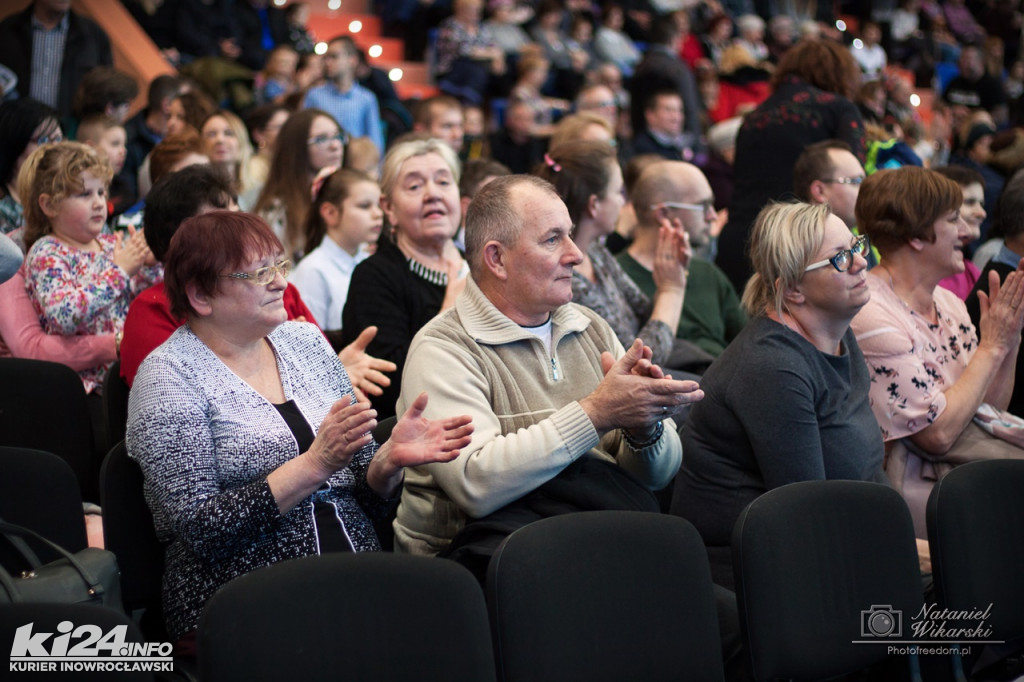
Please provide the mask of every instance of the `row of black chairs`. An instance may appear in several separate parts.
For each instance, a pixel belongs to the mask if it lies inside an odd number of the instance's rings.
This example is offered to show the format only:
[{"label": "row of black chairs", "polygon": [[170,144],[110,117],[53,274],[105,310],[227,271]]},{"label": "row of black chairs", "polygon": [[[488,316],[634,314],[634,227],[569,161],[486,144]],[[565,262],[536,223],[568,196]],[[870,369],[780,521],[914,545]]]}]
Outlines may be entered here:
[{"label": "row of black chairs", "polygon": [[[699,535],[684,519],[632,512],[593,512],[547,519],[512,534],[491,562],[485,599],[471,574],[452,562],[389,554],[310,557],[257,570],[226,585],[209,603],[200,628],[200,666],[207,679],[276,679],[336,669],[355,679],[490,679],[495,661],[499,680],[723,679],[718,629],[708,569]],[[822,679],[863,669],[887,658],[887,643],[910,638],[910,621],[923,605],[912,524],[902,499],[888,487],[868,483],[833,481],[792,484],[766,494],[747,507],[736,526],[733,545],[740,619],[754,679]],[[929,527],[939,606],[953,610],[973,610],[991,603],[990,639],[1007,641],[1024,636],[1024,597],[1018,571],[1024,563],[1024,466],[1018,461],[974,463],[957,468],[936,487],[929,504]],[[104,524],[108,547],[120,557],[125,608],[153,617],[143,630],[148,641],[164,641],[159,605],[162,552],[142,495],[142,474],[119,444],[104,462]],[[52,519],[17,516],[3,504],[0,515],[60,538],[72,549],[85,543]],[[27,471],[45,467],[13,468],[10,449],[0,449],[0,458],[22,492],[31,487]],[[65,489],[71,475],[60,460],[44,453],[29,453],[62,467]],[[907,676],[916,675],[911,656]]]},{"label": "row of black chairs", "polygon": [[102,387],[103,417],[99,425],[105,437],[97,439],[80,376],[68,366],[58,363],[18,358],[0,358],[0,445],[38,449],[58,455],[69,464],[77,479],[82,499],[89,502],[99,503],[99,466],[109,447],[125,437],[128,400],[128,387],[119,374],[119,363],[115,362]]}]

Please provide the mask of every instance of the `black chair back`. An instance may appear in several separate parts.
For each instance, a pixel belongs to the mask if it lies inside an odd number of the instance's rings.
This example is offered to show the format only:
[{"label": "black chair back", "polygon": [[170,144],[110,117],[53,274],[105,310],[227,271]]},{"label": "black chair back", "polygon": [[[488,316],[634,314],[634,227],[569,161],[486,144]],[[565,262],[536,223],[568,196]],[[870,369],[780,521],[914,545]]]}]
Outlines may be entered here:
[{"label": "black chair back", "polygon": [[822,679],[856,672],[888,659],[887,642],[909,636],[910,619],[922,608],[923,594],[912,521],[905,501],[892,489],[881,484],[853,481],[811,481],[786,485],[768,492],[752,502],[739,516],[732,537],[736,591],[745,640],[755,680],[788,679]]},{"label": "black chair back", "polygon": [[1024,637],[1024,498],[1024,460],[991,460],[965,464],[955,468],[934,486],[927,504],[927,524],[932,563],[939,604],[950,610],[965,611],[985,610],[991,603],[990,616],[984,621],[993,631],[990,639],[1010,641]]},{"label": "black chair back", "polygon": [[94,502],[98,500],[98,476],[100,457],[96,453],[91,420],[81,379],[76,372],[66,365],[51,362],[14,358],[0,358],[0,445],[37,449],[52,453],[62,458],[71,466],[79,482],[82,499]]},{"label": "black chair back", "polygon": [[[77,478],[66,461],[50,453],[26,448],[0,447],[0,519],[31,529],[73,554],[87,547],[87,537],[80,491]],[[0,546],[0,562],[10,570],[17,570],[21,554]],[[61,558],[44,545],[28,540],[30,546],[44,563]]]},{"label": "black chair back", "polygon": [[384,553],[344,553],[308,557],[284,562],[253,571],[226,584],[207,602],[198,629],[200,678],[224,682],[295,679],[387,680],[391,682],[487,682],[494,679],[493,661],[483,594],[471,574],[453,561]]},{"label": "black chair back", "polygon": [[120,360],[117,360],[111,367],[104,380],[102,397],[104,410],[106,416],[107,442],[112,444],[117,443],[125,438],[128,413],[129,386],[120,375]]},{"label": "black chair back", "polygon": [[129,613],[139,609],[146,609],[142,622],[146,635],[153,641],[166,639],[162,614],[162,578],[164,571],[164,547],[157,538],[152,515],[143,495],[143,474],[138,464],[128,456],[124,440],[111,449],[104,461],[101,471],[101,493],[105,547],[116,555],[122,576],[122,602]]},{"label": "black chair back", "polygon": [[511,534],[490,560],[486,587],[499,680],[508,682],[582,680],[590,682],[633,680],[724,680],[718,620],[706,553],[699,534],[689,522],[679,517],[637,511],[593,511],[555,516],[528,525]]},{"label": "black chair back", "polygon": [[[0,604],[0,650],[11,653],[17,629],[31,623],[30,634],[53,633],[41,643],[45,651],[52,652],[55,638],[63,633],[57,627],[66,621],[73,625],[67,649],[71,650],[79,644],[92,649],[100,638],[96,636],[91,645],[87,642],[97,628],[101,637],[110,634],[116,626],[124,628],[124,643],[142,643],[146,641],[133,621],[124,614],[118,611],[94,605],[49,603],[43,604]],[[35,677],[45,679],[72,679],[76,681],[101,682],[122,680],[143,682],[155,679],[153,672],[147,670],[101,669],[97,670],[77,669],[73,672],[60,672],[61,661],[54,661],[57,667],[54,673],[27,672],[20,676],[29,679]],[[96,658],[101,659],[111,656],[108,650],[102,650]],[[80,626],[91,626],[92,633],[79,631]],[[5,663],[5,669],[14,664],[13,660]]]}]

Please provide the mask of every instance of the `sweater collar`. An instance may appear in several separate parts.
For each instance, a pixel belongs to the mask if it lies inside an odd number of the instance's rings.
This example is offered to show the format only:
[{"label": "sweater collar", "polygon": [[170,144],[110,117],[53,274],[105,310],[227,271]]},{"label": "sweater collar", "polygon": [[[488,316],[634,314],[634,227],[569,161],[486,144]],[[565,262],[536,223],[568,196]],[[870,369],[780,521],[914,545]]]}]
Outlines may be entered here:
[{"label": "sweater collar", "polygon": [[[496,308],[492,302],[481,292],[474,279],[470,277],[463,292],[458,297],[455,307],[464,328],[479,343],[490,345],[498,345],[514,341],[536,339],[534,334],[520,326]],[[584,331],[590,324],[590,319],[579,311],[574,304],[570,303],[559,307],[551,313],[552,331],[552,343],[556,344],[564,335]]]}]

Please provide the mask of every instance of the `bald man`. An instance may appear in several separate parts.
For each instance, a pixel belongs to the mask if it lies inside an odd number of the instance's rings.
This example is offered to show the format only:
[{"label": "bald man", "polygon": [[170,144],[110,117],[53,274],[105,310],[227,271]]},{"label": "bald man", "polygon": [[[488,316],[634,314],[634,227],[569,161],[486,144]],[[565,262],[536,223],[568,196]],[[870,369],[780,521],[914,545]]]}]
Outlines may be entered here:
[{"label": "bald man", "polygon": [[[638,219],[633,244],[618,257],[619,263],[644,292],[653,297],[656,287],[652,273],[660,226],[666,224],[684,230],[694,251],[710,242],[711,227],[717,216],[714,206],[714,196],[706,178],[699,168],[686,162],[662,161],[645,168],[632,190],[631,197]],[[692,342],[716,358],[745,325],[746,319],[737,295],[725,274],[712,263],[695,258],[690,263],[686,286],[685,301],[676,337]]]}]

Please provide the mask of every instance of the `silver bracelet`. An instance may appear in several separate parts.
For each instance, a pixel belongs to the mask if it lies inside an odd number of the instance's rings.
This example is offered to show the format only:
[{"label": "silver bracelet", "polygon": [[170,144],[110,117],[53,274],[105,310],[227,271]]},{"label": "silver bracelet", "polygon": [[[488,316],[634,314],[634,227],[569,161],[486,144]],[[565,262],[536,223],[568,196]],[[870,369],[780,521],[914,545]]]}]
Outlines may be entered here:
[{"label": "silver bracelet", "polygon": [[638,441],[631,435],[627,429],[622,429],[622,434],[628,445],[635,450],[641,450],[655,444],[662,436],[664,432],[664,426],[663,421],[659,421],[656,426],[655,432],[651,437],[644,441]]}]

